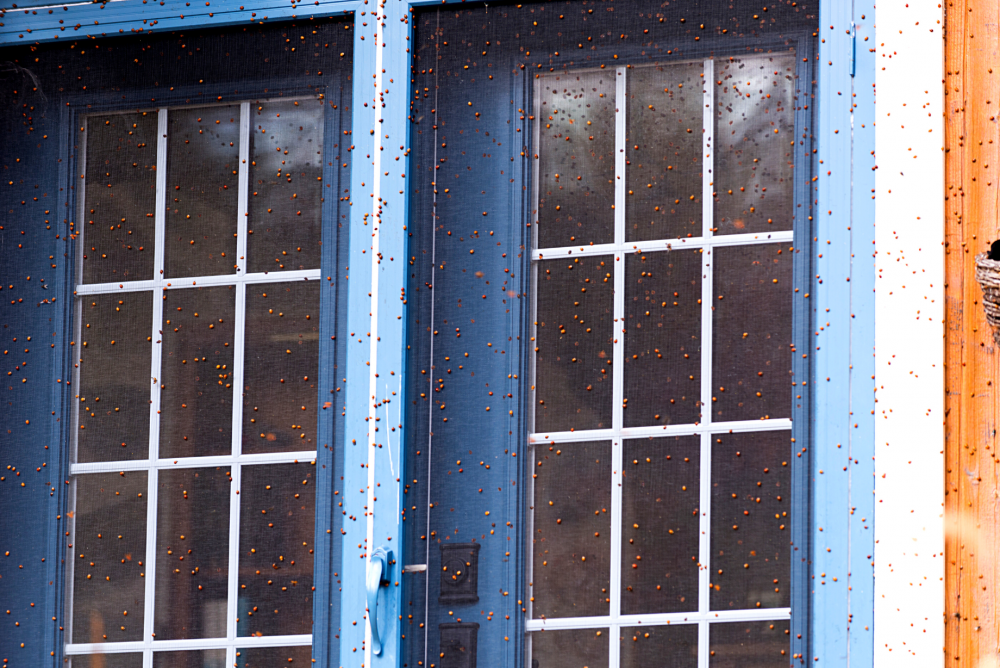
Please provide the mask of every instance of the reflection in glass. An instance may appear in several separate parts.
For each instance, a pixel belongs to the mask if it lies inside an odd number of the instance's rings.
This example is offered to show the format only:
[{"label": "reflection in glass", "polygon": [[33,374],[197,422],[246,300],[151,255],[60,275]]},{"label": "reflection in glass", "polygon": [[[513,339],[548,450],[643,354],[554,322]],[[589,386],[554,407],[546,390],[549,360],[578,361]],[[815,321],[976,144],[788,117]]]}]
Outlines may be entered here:
[{"label": "reflection in glass", "polygon": [[221,468],[163,470],[159,471],[157,518],[157,536],[154,631],[158,640],[197,638],[217,638],[226,636],[230,489],[229,469]]},{"label": "reflection in glass", "polygon": [[167,171],[167,203],[165,263],[165,277],[214,275],[235,273],[239,175],[240,113],[239,104],[188,109],[173,109],[168,112]]},{"label": "reflection in glass", "polygon": [[226,649],[209,649],[208,650],[157,652],[153,653],[153,668],[225,668],[226,662]]},{"label": "reflection in glass", "polygon": [[540,143],[539,152],[538,248],[551,248],[577,244],[608,243],[614,241],[615,117],[615,71],[605,72],[566,73],[542,77],[540,88]]},{"label": "reflection in glass", "polygon": [[712,436],[711,566],[711,610],[724,610],[784,607],[789,605],[791,536],[790,432],[780,431],[732,434],[716,434]]},{"label": "reflection in glass", "polygon": [[613,255],[539,262],[538,266],[536,351],[535,432],[606,428],[611,428],[612,402],[612,363]]},{"label": "reflection in glass", "polygon": [[82,314],[79,371],[79,403],[76,462],[137,460],[148,457],[150,398],[149,371],[151,367],[152,296],[150,292],[92,295],[81,298]]},{"label": "reflection in glass", "polygon": [[607,668],[609,652],[609,629],[584,629],[578,630],[541,631],[529,634],[531,665],[538,668]]},{"label": "reflection in glass", "polygon": [[316,281],[249,285],[246,292],[246,318],[243,407],[243,453],[257,453],[316,449],[317,427],[317,399],[320,283]]},{"label": "reflection in glass", "polygon": [[623,442],[621,572],[621,614],[629,614],[694,611],[698,609],[699,492],[700,440],[698,436],[627,440]]},{"label": "reflection in glass", "polygon": [[202,456],[232,453],[233,346],[235,323],[235,288],[231,286],[206,287],[164,291],[163,322],[160,457]]},{"label": "reflection in glass", "polygon": [[240,583],[237,611],[239,636],[310,634],[312,626],[313,551],[315,531],[315,492],[314,463],[242,466],[241,492],[239,577]]},{"label": "reflection in glass", "polygon": [[788,621],[755,621],[753,622],[725,623],[711,624],[709,632],[709,668],[785,668],[789,667],[790,634]]},{"label": "reflection in glass", "polygon": [[323,100],[305,99],[251,104],[251,156],[248,201],[248,271],[252,273],[285,270],[315,269],[320,267],[323,184]]},{"label": "reflection in glass", "polygon": [[700,397],[701,331],[701,249],[675,251],[625,255],[625,352],[623,413],[625,427],[698,422],[701,415]]},{"label": "reflection in glass", "polygon": [[244,648],[237,649],[237,660],[235,666],[239,668],[270,668],[278,666],[286,666],[290,664],[294,667],[301,665],[311,665],[311,646],[286,647]]},{"label": "reflection in glass", "polygon": [[72,643],[97,643],[141,640],[143,635],[145,570],[146,553],[147,475],[145,471],[85,474],[75,478],[76,509],[74,515],[73,556],[73,598]]},{"label": "reflection in glass", "polygon": [[620,667],[627,668],[696,668],[698,664],[698,626],[694,624],[624,627],[620,631]]},{"label": "reflection in glass", "polygon": [[143,657],[141,653],[120,653],[102,654],[101,653],[89,655],[74,655],[67,657],[68,661],[66,665],[70,668],[143,668]]},{"label": "reflection in glass", "polygon": [[629,69],[627,80],[627,116],[625,145],[627,161],[626,241],[638,241],[688,236],[702,236],[702,154],[703,61],[696,62]]},{"label": "reflection in glass", "polygon": [[714,249],[713,350],[712,368],[713,421],[786,418],[791,415],[792,305],[792,276],[794,253],[790,245],[767,244],[763,245],[723,247]]},{"label": "reflection in glass", "polygon": [[795,136],[794,115],[797,94],[796,65],[794,55],[760,56],[715,61],[715,137],[714,188],[715,196],[714,215],[716,234],[767,232],[792,229],[794,211],[792,182]]},{"label": "reflection in glass", "polygon": [[85,205],[81,254],[84,283],[100,283],[116,281],[153,279],[156,169],[158,115],[153,111],[87,117]]},{"label": "reflection in glass", "polygon": [[585,442],[558,446],[541,444],[533,447],[534,502],[532,545],[533,618],[608,615],[610,599],[611,442]]}]

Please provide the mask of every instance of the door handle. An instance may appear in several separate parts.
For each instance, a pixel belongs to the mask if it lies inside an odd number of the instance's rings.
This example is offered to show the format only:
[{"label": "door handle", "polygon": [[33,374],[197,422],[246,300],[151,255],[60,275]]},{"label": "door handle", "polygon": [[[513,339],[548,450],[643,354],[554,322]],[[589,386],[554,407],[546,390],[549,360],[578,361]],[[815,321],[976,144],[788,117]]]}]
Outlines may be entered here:
[{"label": "door handle", "polygon": [[389,584],[389,574],[393,558],[392,551],[384,547],[378,547],[372,553],[368,563],[366,579],[366,589],[369,625],[371,630],[371,650],[374,655],[380,655],[383,649],[382,638],[378,623],[378,593],[381,586]]}]

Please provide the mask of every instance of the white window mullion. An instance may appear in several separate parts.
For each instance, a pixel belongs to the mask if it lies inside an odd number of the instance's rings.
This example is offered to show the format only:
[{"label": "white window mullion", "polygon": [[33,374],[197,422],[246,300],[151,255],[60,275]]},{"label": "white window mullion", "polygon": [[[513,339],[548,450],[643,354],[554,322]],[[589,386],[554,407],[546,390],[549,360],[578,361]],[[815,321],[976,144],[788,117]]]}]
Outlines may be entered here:
[{"label": "white window mullion", "polygon": [[[150,419],[147,485],[147,524],[146,531],[144,623],[143,641],[144,645],[143,664],[145,668],[152,668],[152,651],[155,605],[155,571],[158,479],[156,462],[159,457],[159,444],[163,303],[165,296],[161,290],[152,290],[152,327]],[[154,282],[162,279],[164,264],[166,199],[167,179],[167,109],[158,109],[157,156],[154,261]]]},{"label": "white window mullion", "polygon": [[164,277],[165,235],[165,218],[167,206],[167,140],[168,128],[167,109],[162,108],[158,110],[156,194],[155,199],[156,203],[155,214],[154,272],[153,281],[160,282]]},{"label": "white window mullion", "polygon": [[234,463],[230,470],[231,479],[230,494],[229,567],[228,580],[227,623],[227,666],[236,666],[235,647],[237,628],[237,624],[239,573],[238,565],[240,553],[239,549],[240,491],[242,470],[240,464]]},{"label": "white window mullion", "polygon": [[611,625],[609,629],[609,668],[619,668],[620,659],[619,626],[617,622],[620,615],[621,595],[621,523],[622,441],[617,436],[624,424],[624,392],[625,280],[624,253],[620,251],[625,241],[625,222],[626,158],[625,154],[627,103],[627,68],[621,66],[616,70],[615,93],[615,176],[614,240],[617,249],[614,255],[613,318],[613,405],[612,428],[616,435],[612,442],[612,469],[610,547],[611,551],[609,589]]},{"label": "white window mullion", "polygon": [[[714,113],[714,71],[712,59],[705,59],[703,70],[702,222],[702,235],[705,242],[701,255],[702,281],[701,333],[701,425],[710,426],[712,422],[712,297],[713,293],[712,268],[712,240],[714,233],[713,157]],[[711,510],[711,432],[703,431],[700,436],[699,563],[699,611],[704,619],[699,623],[698,644],[698,668],[709,668],[709,623],[704,621],[710,610],[711,573],[710,542]]]},{"label": "white window mullion", "polygon": [[711,570],[710,545],[711,457],[711,433],[703,432],[700,436],[700,447],[699,524],[699,552],[698,609],[703,621],[699,623],[699,668],[708,668],[709,664],[708,623],[705,619],[710,611]]},{"label": "white window mullion", "polygon": [[612,473],[610,533],[611,553],[610,565],[611,573],[609,586],[610,592],[610,610],[611,626],[609,630],[609,668],[619,668],[620,658],[620,644],[619,640],[620,630],[618,622],[621,612],[621,587],[622,537],[622,485],[623,443],[619,437],[612,441]]},{"label": "white window mullion", "polygon": [[237,248],[237,275],[241,276],[245,275],[247,266],[246,255],[247,244],[249,180],[250,126],[251,114],[249,101],[240,104],[240,153],[238,193]]},{"label": "white window mullion", "polygon": [[[625,281],[624,254],[618,250],[614,255],[613,318],[613,363],[612,367],[613,401],[612,429],[617,433],[623,427],[623,390]],[[625,207],[626,167],[625,163],[626,103],[626,69],[620,66],[616,73],[615,162],[615,183],[614,234],[616,247],[620,249],[624,243],[625,229]]]},{"label": "white window mullion", "polygon": [[233,462],[230,469],[229,563],[228,577],[226,665],[236,665],[237,618],[238,610],[239,584],[240,489],[243,469],[238,461],[242,450],[242,426],[246,315],[246,283],[242,280],[247,268],[248,220],[250,129],[251,110],[248,101],[240,104],[240,127],[237,238],[237,272],[234,337],[232,421],[231,425]]}]

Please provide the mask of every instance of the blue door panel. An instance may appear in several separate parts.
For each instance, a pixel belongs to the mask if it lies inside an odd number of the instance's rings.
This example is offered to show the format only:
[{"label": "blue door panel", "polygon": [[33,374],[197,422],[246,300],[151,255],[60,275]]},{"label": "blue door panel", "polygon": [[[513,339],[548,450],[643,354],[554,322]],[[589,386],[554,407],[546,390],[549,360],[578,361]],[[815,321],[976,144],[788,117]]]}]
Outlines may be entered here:
[{"label": "blue door panel", "polygon": [[[528,285],[527,168],[521,154],[527,130],[519,110],[525,107],[525,76],[509,63],[494,61],[492,69],[443,69],[437,80],[436,97],[413,101],[411,143],[417,157],[410,211],[408,306],[408,408],[406,540],[406,563],[427,563],[426,574],[408,574],[404,594],[404,666],[424,661],[424,630],[419,628],[427,602],[426,632],[431,660],[440,655],[441,624],[478,624],[478,654],[507,665],[519,651],[522,510],[520,484],[525,432],[525,328],[529,314]],[[457,551],[478,562],[476,601],[456,602],[441,585],[455,570],[443,571],[442,557],[454,565],[453,543],[468,546]],[[431,51],[421,44],[415,65],[425,67],[420,55]]]}]

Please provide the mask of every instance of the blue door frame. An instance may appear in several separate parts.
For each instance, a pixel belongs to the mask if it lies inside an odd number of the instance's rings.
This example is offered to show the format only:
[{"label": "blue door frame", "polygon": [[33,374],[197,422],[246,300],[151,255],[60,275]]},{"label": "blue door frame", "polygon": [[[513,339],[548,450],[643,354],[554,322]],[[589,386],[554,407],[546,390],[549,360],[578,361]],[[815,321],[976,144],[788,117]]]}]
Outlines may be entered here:
[{"label": "blue door frame", "polygon": [[[388,406],[401,401],[406,357],[405,304],[407,233],[407,169],[411,12],[422,6],[441,6],[442,2],[403,0],[320,1],[284,4],[263,0],[214,0],[199,8],[178,0],[117,0],[52,7],[30,0],[0,14],[0,47],[66,40],[91,40],[120,34],[295,20],[354,13],[355,21],[350,238],[344,278],[348,286],[346,382],[343,391],[343,512],[358,519],[343,522],[340,618],[317,605],[314,628],[317,639],[340,635],[340,657],[317,653],[317,666],[399,666],[398,633],[389,633],[381,656],[366,656],[366,563],[372,546],[401,546],[402,417],[390,424]],[[874,263],[867,260],[874,241],[874,104],[875,54],[864,37],[874,38],[874,7],[870,2],[842,3],[822,0],[816,74],[818,119],[814,191],[814,267],[808,299],[814,308],[815,346],[811,346],[813,397],[809,444],[812,454],[811,498],[810,549],[811,589],[796,593],[793,605],[809,609],[808,643],[800,660],[827,666],[871,665],[873,652],[873,504],[874,398],[869,378],[874,374]],[[0,635],[0,653],[14,665],[61,666],[60,595],[61,520],[65,502],[59,484],[20,486],[23,477],[8,469],[0,488],[0,508],[23,528],[14,536],[5,531],[11,554],[0,567],[0,598],[19,618],[20,626],[8,625]],[[56,370],[65,364],[70,342],[66,331],[71,285],[53,283],[56,305],[27,314],[3,301],[4,323],[15,322],[19,330],[55,331],[46,350],[32,360],[39,378],[13,408],[4,406],[3,463],[34,476],[38,451],[67,441],[61,422],[41,427],[66,398],[61,383],[45,385],[38,369]],[[45,274],[47,254],[8,250],[31,241],[44,248],[49,236],[38,227],[25,236],[20,215],[10,217],[0,229],[0,248],[6,249],[0,273],[6,285],[32,286],[25,276]],[[387,621],[401,614],[400,564],[395,564],[379,615]],[[10,182],[1,198],[7,210],[38,193]],[[53,455],[47,480],[60,482],[67,477]]]}]

